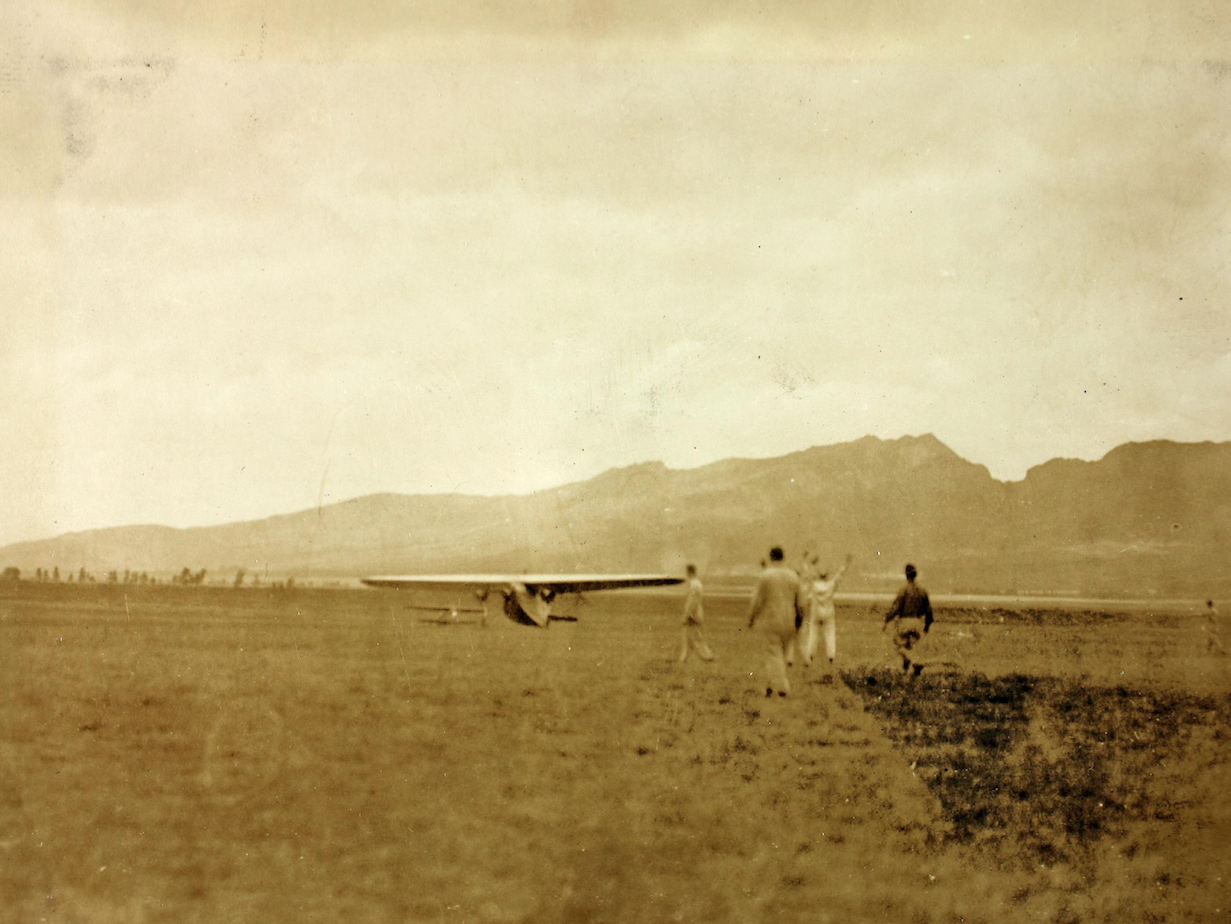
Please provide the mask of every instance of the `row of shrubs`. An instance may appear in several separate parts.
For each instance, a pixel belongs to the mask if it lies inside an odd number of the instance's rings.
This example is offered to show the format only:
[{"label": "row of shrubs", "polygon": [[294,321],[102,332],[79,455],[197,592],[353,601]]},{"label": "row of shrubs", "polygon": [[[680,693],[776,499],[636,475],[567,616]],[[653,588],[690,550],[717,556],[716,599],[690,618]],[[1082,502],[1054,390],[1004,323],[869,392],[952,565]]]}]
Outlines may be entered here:
[{"label": "row of shrubs", "polygon": [[[206,568],[194,572],[186,566],[176,575],[161,579],[144,571],[140,572],[126,569],[122,572],[115,570],[108,571],[101,579],[83,567],[76,572],[70,572],[63,578],[58,567],[49,569],[37,568],[33,576],[23,579],[39,583],[94,583],[156,585],[168,583],[178,585],[204,585],[207,574]],[[0,575],[0,580],[7,582],[23,581],[21,569],[14,566],[7,566]],[[245,569],[239,569],[231,586],[238,587],[243,586],[247,574]],[[284,582],[276,582],[273,587],[294,587],[294,578],[289,578]],[[261,586],[260,575],[253,574],[248,582],[250,586]]]}]

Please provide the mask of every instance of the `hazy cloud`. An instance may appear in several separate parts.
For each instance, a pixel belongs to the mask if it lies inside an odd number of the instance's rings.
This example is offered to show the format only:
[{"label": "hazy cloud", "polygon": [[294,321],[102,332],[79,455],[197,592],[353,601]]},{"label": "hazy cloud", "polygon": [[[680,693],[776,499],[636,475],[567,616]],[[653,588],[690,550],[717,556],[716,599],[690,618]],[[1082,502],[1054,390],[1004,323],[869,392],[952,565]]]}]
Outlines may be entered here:
[{"label": "hazy cloud", "polygon": [[0,75],[0,259],[8,284],[0,358],[4,432],[0,483],[19,486],[0,524],[0,541],[141,519],[182,525],[266,514],[373,491],[521,492],[648,458],[691,466],[729,455],[771,455],[838,440],[930,431],[1004,479],[1054,455],[1096,456],[1129,438],[1228,439],[1231,418],[1227,255],[1231,185],[1225,71],[1227,21],[1214,6],[950,4],[554,4],[519,7],[292,4],[183,5],[55,3],[2,14],[12,50]]}]

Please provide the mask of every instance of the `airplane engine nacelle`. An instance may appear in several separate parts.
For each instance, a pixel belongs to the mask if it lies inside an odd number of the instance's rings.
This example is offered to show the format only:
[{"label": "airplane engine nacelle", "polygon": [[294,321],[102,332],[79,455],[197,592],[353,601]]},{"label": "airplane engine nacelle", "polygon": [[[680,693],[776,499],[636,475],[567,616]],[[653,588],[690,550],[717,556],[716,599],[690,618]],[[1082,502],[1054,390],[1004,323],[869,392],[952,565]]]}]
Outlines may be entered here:
[{"label": "airplane engine nacelle", "polygon": [[529,588],[521,584],[513,584],[505,596],[505,614],[516,622],[544,627],[548,626],[550,596]]}]

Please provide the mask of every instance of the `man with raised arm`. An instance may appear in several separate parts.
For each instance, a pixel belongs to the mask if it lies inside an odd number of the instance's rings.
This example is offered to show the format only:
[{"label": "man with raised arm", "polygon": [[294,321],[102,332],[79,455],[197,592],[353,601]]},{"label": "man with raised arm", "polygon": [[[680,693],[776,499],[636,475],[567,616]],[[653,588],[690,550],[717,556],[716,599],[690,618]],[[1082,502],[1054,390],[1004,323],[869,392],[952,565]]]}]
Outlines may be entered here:
[{"label": "man with raised arm", "polygon": [[749,618],[749,628],[755,630],[762,663],[759,679],[766,689],[766,696],[778,695],[784,697],[790,692],[790,686],[786,675],[787,655],[807,609],[805,588],[796,572],[785,565],[782,548],[771,548],[769,566],[761,573],[753,596]]},{"label": "man with raised arm", "polygon": [[906,583],[899,592],[885,618],[883,628],[894,622],[894,644],[903,663],[903,672],[914,671],[912,676],[918,677],[924,668],[918,647],[934,620],[929,598],[925,589],[916,583],[917,572],[912,563],[905,566]]},{"label": "man with raised arm", "polygon": [[[834,599],[836,587],[853,559],[853,554],[847,553],[843,565],[830,577],[826,569],[815,571],[811,583],[811,596],[807,629],[803,634],[803,661],[805,665],[811,664],[819,644],[819,636],[823,633],[830,672],[833,667],[836,654],[836,615]],[[814,557],[813,566],[817,565]]]}]

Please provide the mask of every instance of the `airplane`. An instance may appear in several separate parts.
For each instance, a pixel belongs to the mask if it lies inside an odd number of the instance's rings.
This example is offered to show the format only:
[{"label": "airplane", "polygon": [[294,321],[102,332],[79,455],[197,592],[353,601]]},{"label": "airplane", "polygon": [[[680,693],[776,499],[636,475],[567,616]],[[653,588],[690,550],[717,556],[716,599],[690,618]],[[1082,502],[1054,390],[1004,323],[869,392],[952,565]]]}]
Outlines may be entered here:
[{"label": "airplane", "polygon": [[515,623],[546,628],[551,620],[550,605],[558,595],[626,588],[675,585],[683,582],[683,578],[659,574],[598,575],[594,574],[448,574],[443,575],[414,575],[374,576],[361,579],[363,583],[372,587],[451,592],[459,595],[469,592],[483,605],[481,610],[468,610],[457,606],[432,608],[448,612],[454,620],[458,612],[482,612],[486,622],[488,600],[493,591],[503,596],[503,613]]}]

